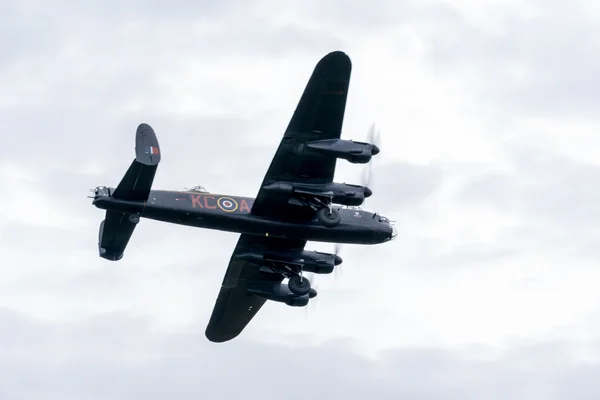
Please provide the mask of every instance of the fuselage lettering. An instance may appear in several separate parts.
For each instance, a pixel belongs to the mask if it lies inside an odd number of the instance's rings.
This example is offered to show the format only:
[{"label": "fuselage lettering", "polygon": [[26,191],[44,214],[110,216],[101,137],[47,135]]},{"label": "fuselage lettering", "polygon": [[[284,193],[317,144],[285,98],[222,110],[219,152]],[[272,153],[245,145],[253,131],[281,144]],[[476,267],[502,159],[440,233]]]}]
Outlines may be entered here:
[{"label": "fuselage lettering", "polygon": [[206,196],[205,194],[204,199],[204,207],[207,209],[216,209],[217,207],[218,206],[209,204],[209,199],[213,201],[211,202],[214,203],[215,199],[215,197],[213,196]]},{"label": "fuselage lettering", "polygon": [[240,206],[239,211],[243,213],[248,213],[250,212],[250,208],[246,199],[241,199],[240,202]]},{"label": "fuselage lettering", "polygon": [[188,194],[193,208],[207,209],[214,210],[220,209],[221,211],[229,213],[233,212],[242,213],[250,213],[253,201],[244,198],[232,197],[224,197],[226,196],[219,197],[212,195]]},{"label": "fuselage lettering", "polygon": [[192,203],[192,207],[195,208],[204,208],[204,207],[200,200],[202,199],[202,195],[190,195],[190,196]]}]

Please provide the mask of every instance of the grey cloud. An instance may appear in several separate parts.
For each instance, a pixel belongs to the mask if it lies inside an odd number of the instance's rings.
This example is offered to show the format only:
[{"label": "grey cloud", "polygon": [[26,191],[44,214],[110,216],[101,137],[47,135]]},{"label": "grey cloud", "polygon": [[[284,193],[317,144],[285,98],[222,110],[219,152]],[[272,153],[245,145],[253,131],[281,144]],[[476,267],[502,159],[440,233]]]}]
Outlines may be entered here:
[{"label": "grey cloud", "polygon": [[429,68],[436,73],[460,80],[463,86],[473,92],[477,97],[479,112],[485,112],[504,122],[520,115],[538,116],[551,114],[587,116],[596,116],[600,101],[597,72],[600,67],[599,47],[596,41],[589,39],[598,36],[598,27],[592,15],[585,10],[582,1],[569,4],[569,12],[565,13],[561,3],[553,2],[544,5],[540,15],[533,18],[517,16],[507,11],[494,21],[500,27],[492,30],[483,22],[479,25],[456,12],[446,14],[435,30],[420,29],[428,49],[426,58],[430,63]]},{"label": "grey cloud", "polygon": [[595,183],[600,181],[600,168],[559,154],[545,151],[539,148],[532,148],[513,143],[507,154],[513,161],[515,171],[503,173],[483,173],[473,179],[463,187],[457,198],[463,205],[489,208],[498,211],[509,218],[516,218],[516,225],[500,230],[497,239],[511,255],[526,251],[530,254],[553,254],[574,263],[584,259],[597,261],[599,254],[597,244],[600,238],[596,228],[600,215],[600,191]]},{"label": "grey cloud", "polygon": [[504,245],[493,245],[483,242],[474,242],[465,245],[454,247],[451,251],[439,252],[441,251],[426,253],[423,254],[423,261],[427,262],[433,256],[435,262],[429,262],[429,266],[434,265],[439,268],[466,267],[483,267],[500,260],[509,261],[522,254],[522,249],[516,246]]},{"label": "grey cloud", "polygon": [[[45,323],[5,310],[0,313],[0,338],[5,347],[0,353],[0,368],[3,378],[0,384],[0,393],[8,397],[37,398],[63,398],[114,399],[137,398],[157,399],[166,397],[184,399],[206,396],[261,398],[284,394],[290,399],[303,398],[327,399],[332,397],[397,399],[409,396],[414,399],[439,399],[444,398],[479,399],[483,396],[490,399],[522,398],[541,399],[594,398],[600,394],[596,376],[600,371],[600,365],[595,363],[580,363],[571,358],[569,346],[562,342],[535,343],[516,346],[499,359],[479,359],[471,356],[469,350],[461,352],[433,348],[399,349],[382,353],[377,362],[368,360],[351,350],[352,342],[342,340],[313,347],[250,343],[241,338],[218,346],[204,340],[201,327],[172,333],[158,333],[151,321],[122,314],[110,314],[67,324]],[[301,379],[296,385],[289,380],[294,376]]]},{"label": "grey cloud", "polygon": [[[248,3],[230,0],[222,2],[181,2],[177,4],[156,1],[151,3],[134,1],[75,4],[68,2],[54,3],[50,6],[41,3],[26,10],[18,8],[14,2],[5,3],[1,21],[4,34],[0,42],[0,48],[4,50],[3,64],[18,65],[20,70],[28,65],[33,77],[53,66],[77,74],[77,69],[85,68],[100,75],[113,70],[115,65],[125,65],[140,71],[159,66],[164,69],[193,58],[209,60],[216,57],[224,60],[232,56],[276,56],[312,52],[317,49],[336,48],[342,41],[324,29],[314,28],[293,22],[283,23],[260,14],[261,2]],[[31,61],[25,65],[24,60]]]},{"label": "grey cloud", "polygon": [[417,25],[424,26],[428,24],[434,25],[442,22],[450,16],[456,15],[455,9],[442,2],[415,3],[407,2],[397,2],[382,0],[371,1],[367,7],[360,3],[336,2],[323,3],[315,0],[307,3],[311,5],[299,10],[302,17],[325,26],[334,26],[337,30],[370,35],[379,34],[386,32],[392,34],[401,48],[403,37],[394,33],[395,28]]},{"label": "grey cloud", "polygon": [[600,191],[595,183],[600,181],[600,168],[594,165],[584,163],[556,154],[547,153],[539,149],[524,149],[517,144],[511,154],[517,169],[517,173],[486,173],[473,180],[464,188],[461,199],[497,207],[500,210],[526,218],[532,221],[540,219],[552,223],[556,229],[578,230],[595,224],[600,218]]},{"label": "grey cloud", "polygon": [[416,207],[439,190],[443,182],[443,173],[442,166],[433,164],[425,165],[420,165],[403,162],[395,162],[391,164],[378,166],[373,166],[373,174],[372,189],[374,193],[373,198],[368,200],[371,207],[371,201],[374,206],[381,206],[393,210],[398,210],[408,207]]},{"label": "grey cloud", "polygon": [[[264,21],[225,31],[224,35],[194,33],[193,23],[170,20],[163,14],[162,24],[152,29],[142,26],[138,33],[125,33],[110,26],[116,19],[97,20],[90,26],[63,24],[60,29],[48,28],[49,34],[43,31],[47,25],[61,21],[45,16],[41,24],[32,23],[43,15],[34,13],[28,17],[17,18],[2,29],[10,29],[7,43],[22,50],[20,57],[13,57],[5,52],[3,81],[5,101],[0,111],[4,142],[0,154],[3,160],[28,157],[40,162],[67,163],[66,159],[58,160],[56,154],[63,154],[66,147],[71,153],[70,165],[81,165],[87,162],[110,162],[112,156],[121,158],[131,150],[122,146],[122,137],[135,129],[138,122],[149,122],[159,130],[159,136],[181,134],[192,157],[182,153],[181,159],[206,158],[217,152],[207,150],[226,134],[232,145],[255,132],[256,120],[217,118],[201,112],[197,118],[184,120],[164,110],[161,105],[171,97],[171,88],[163,86],[159,79],[163,73],[176,71],[192,59],[208,57],[216,51],[226,63],[228,47],[239,50],[239,40],[244,39],[244,48],[254,56],[269,48],[279,55],[304,49],[312,53],[314,47],[329,47],[327,38],[317,32],[289,25],[278,28]],[[134,112],[122,111],[131,103],[140,103],[144,111]],[[226,85],[219,88],[217,95],[226,99],[231,87]],[[39,48],[28,47],[26,42],[30,40]],[[76,14],[84,11],[70,8],[70,12]],[[171,43],[174,36],[181,38],[175,43]]]},{"label": "grey cloud", "polygon": [[[207,64],[234,62],[242,62],[244,54],[253,57],[315,54],[315,60],[324,52],[340,47],[342,43],[332,35],[307,27],[291,24],[280,25],[262,19],[239,24],[244,11],[233,6],[214,27],[210,23],[193,21],[174,18],[171,14],[177,7],[167,7],[165,14],[145,5],[137,13],[138,2],[126,2],[120,6],[131,19],[134,28],[125,28],[124,22],[114,15],[105,18],[100,10],[67,6],[68,12],[55,5],[49,15],[39,11],[23,16],[16,11],[12,23],[4,26],[8,45],[20,49],[20,53],[12,56],[5,52],[0,83],[4,88],[0,98],[0,122],[3,127],[5,141],[0,153],[3,160],[24,154],[41,162],[53,160],[67,147],[72,151],[73,163],[80,164],[100,158],[106,160],[111,152],[121,158],[130,149],[122,149],[122,137],[144,120],[159,130],[159,140],[165,134],[174,135],[181,132],[189,150],[198,158],[198,151],[205,159],[209,154],[206,147],[215,146],[211,141],[226,134],[231,144],[240,143],[247,137],[255,134],[261,116],[248,120],[234,117],[218,118],[200,110],[197,118],[182,120],[165,106],[177,100],[174,88],[164,81],[166,75],[190,72],[192,61],[206,60]],[[219,104],[230,104],[235,88],[226,80],[218,86],[194,87],[190,90],[204,91],[203,101]],[[144,12],[160,15],[160,23],[154,25]],[[138,104],[141,111],[126,111],[131,104]],[[81,14],[94,19],[88,24]],[[66,24],[64,18],[77,21]],[[233,29],[223,29],[229,22]],[[28,40],[36,46],[27,46]],[[254,79],[250,73],[245,79]]]},{"label": "grey cloud", "polygon": [[[63,200],[73,205],[84,203],[87,190],[101,184],[115,186],[124,174],[134,156],[135,129],[140,122],[148,122],[155,128],[165,156],[156,177],[158,186],[174,189],[210,181],[228,174],[234,179],[248,171],[248,163],[240,155],[244,153],[247,138],[257,133],[257,122],[234,117],[228,118],[200,117],[175,120],[163,114],[143,113],[127,116],[110,116],[99,110],[71,110],[54,107],[16,108],[0,114],[6,134],[6,139],[0,151],[0,158],[4,161],[12,160],[17,166],[29,168],[33,165],[45,165],[43,173],[35,183],[41,195],[62,193]],[[100,168],[99,175],[94,176],[85,169],[91,166]],[[255,170],[256,175],[264,175],[265,171]],[[47,201],[53,201],[58,198],[51,196]],[[279,134],[273,139],[278,142]]]}]

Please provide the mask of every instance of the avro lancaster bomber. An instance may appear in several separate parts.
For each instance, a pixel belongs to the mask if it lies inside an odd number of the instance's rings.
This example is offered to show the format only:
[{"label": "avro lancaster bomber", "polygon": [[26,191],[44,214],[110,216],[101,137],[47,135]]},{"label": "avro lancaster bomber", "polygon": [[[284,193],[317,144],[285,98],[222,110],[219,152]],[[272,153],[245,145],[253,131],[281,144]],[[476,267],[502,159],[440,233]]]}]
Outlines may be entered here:
[{"label": "avro lancaster bomber", "polygon": [[142,218],[195,227],[239,233],[240,237],[231,257],[205,335],[212,342],[225,342],[239,335],[268,299],[296,307],[306,306],[317,293],[303,273],[330,274],[342,261],[339,255],[305,250],[307,241],[355,244],[379,244],[392,240],[396,235],[396,230],[388,218],[358,208],[372,193],[369,187],[333,182],[337,158],[357,164],[366,164],[380,151],[376,144],[340,139],[351,72],[351,61],[345,53],[338,51],[328,54],[318,62],[308,82],[255,198],[214,194],[198,188],[182,191],[152,190],[152,184],[162,155],[154,130],[147,124],[141,123],[136,131],[135,158],[116,188],[100,186],[94,190],[93,205],[107,211],[99,229],[99,253],[102,258],[113,261],[121,259],[136,226]]}]

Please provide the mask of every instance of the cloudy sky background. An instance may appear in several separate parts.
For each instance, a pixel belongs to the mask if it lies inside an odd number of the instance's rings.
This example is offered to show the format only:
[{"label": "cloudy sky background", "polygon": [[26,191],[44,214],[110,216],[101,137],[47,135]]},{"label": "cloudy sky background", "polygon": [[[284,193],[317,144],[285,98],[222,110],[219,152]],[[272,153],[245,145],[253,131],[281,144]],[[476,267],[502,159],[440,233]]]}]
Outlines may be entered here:
[{"label": "cloudy sky background", "polygon": [[[376,396],[383,399],[597,399],[600,395],[600,250],[600,188],[598,112],[600,105],[600,8],[594,1],[404,1],[374,0],[365,5],[328,1],[141,2],[137,1],[42,2],[6,0],[0,3],[0,238],[0,399],[43,399],[218,398],[262,398],[264,390],[283,391],[290,399]],[[314,66],[324,54],[339,49],[349,53],[354,66],[342,137],[363,140],[372,121],[382,130],[382,151],[375,161],[374,193],[367,206],[397,221],[400,236],[392,243],[379,246],[344,246],[342,274],[318,277],[319,297],[305,311],[270,302],[237,340],[216,346],[203,335],[237,235],[169,225],[146,220],[139,225],[121,262],[111,263],[97,256],[97,231],[104,212],[91,207],[88,190],[98,185],[116,185],[134,157],[134,133],[140,121],[154,126],[164,154],[154,187],[174,190],[199,184],[213,192],[254,196]],[[339,161],[336,180],[359,183],[361,167]],[[310,243],[309,248],[332,251],[333,245]]]}]

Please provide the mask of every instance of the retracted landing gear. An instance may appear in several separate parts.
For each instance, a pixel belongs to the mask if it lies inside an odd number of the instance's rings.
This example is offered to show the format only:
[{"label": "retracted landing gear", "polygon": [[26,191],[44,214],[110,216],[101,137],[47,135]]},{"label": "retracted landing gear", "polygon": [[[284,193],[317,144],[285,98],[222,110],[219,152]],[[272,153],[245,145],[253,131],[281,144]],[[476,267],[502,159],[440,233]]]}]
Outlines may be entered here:
[{"label": "retracted landing gear", "polygon": [[264,272],[280,275],[283,279],[288,278],[287,284],[276,284],[275,286],[282,289],[277,289],[279,294],[266,298],[270,299],[279,296],[277,301],[281,301],[291,306],[305,306],[308,302],[308,300],[313,298],[318,295],[317,291],[313,288],[310,279],[304,276],[302,266],[298,265],[291,265],[280,262],[271,262],[272,265],[264,265],[264,269],[260,269]]},{"label": "retracted landing gear", "polygon": [[317,219],[325,226],[331,228],[335,227],[341,222],[341,217],[338,211],[334,209],[330,206],[323,207],[317,211]]},{"label": "retracted landing gear", "polygon": [[128,218],[131,223],[136,224],[140,222],[140,217],[139,213],[135,213],[137,214],[130,214]]},{"label": "retracted landing gear", "polygon": [[303,296],[309,293],[311,289],[311,285],[309,280],[300,275],[292,275],[289,279],[288,286],[289,290],[296,295]]},{"label": "retracted landing gear", "polygon": [[308,199],[306,198],[302,199],[303,203],[309,206],[316,211],[316,216],[318,221],[324,226],[329,228],[333,228],[340,224],[341,218],[340,214],[338,210],[333,208],[332,200],[332,196],[315,196]]},{"label": "retracted landing gear", "polygon": [[288,279],[287,287],[291,293],[297,296],[304,296],[311,293],[312,290],[310,280],[303,276],[302,266],[296,265],[288,265],[284,263],[274,263],[270,267],[270,272],[278,274]]}]

